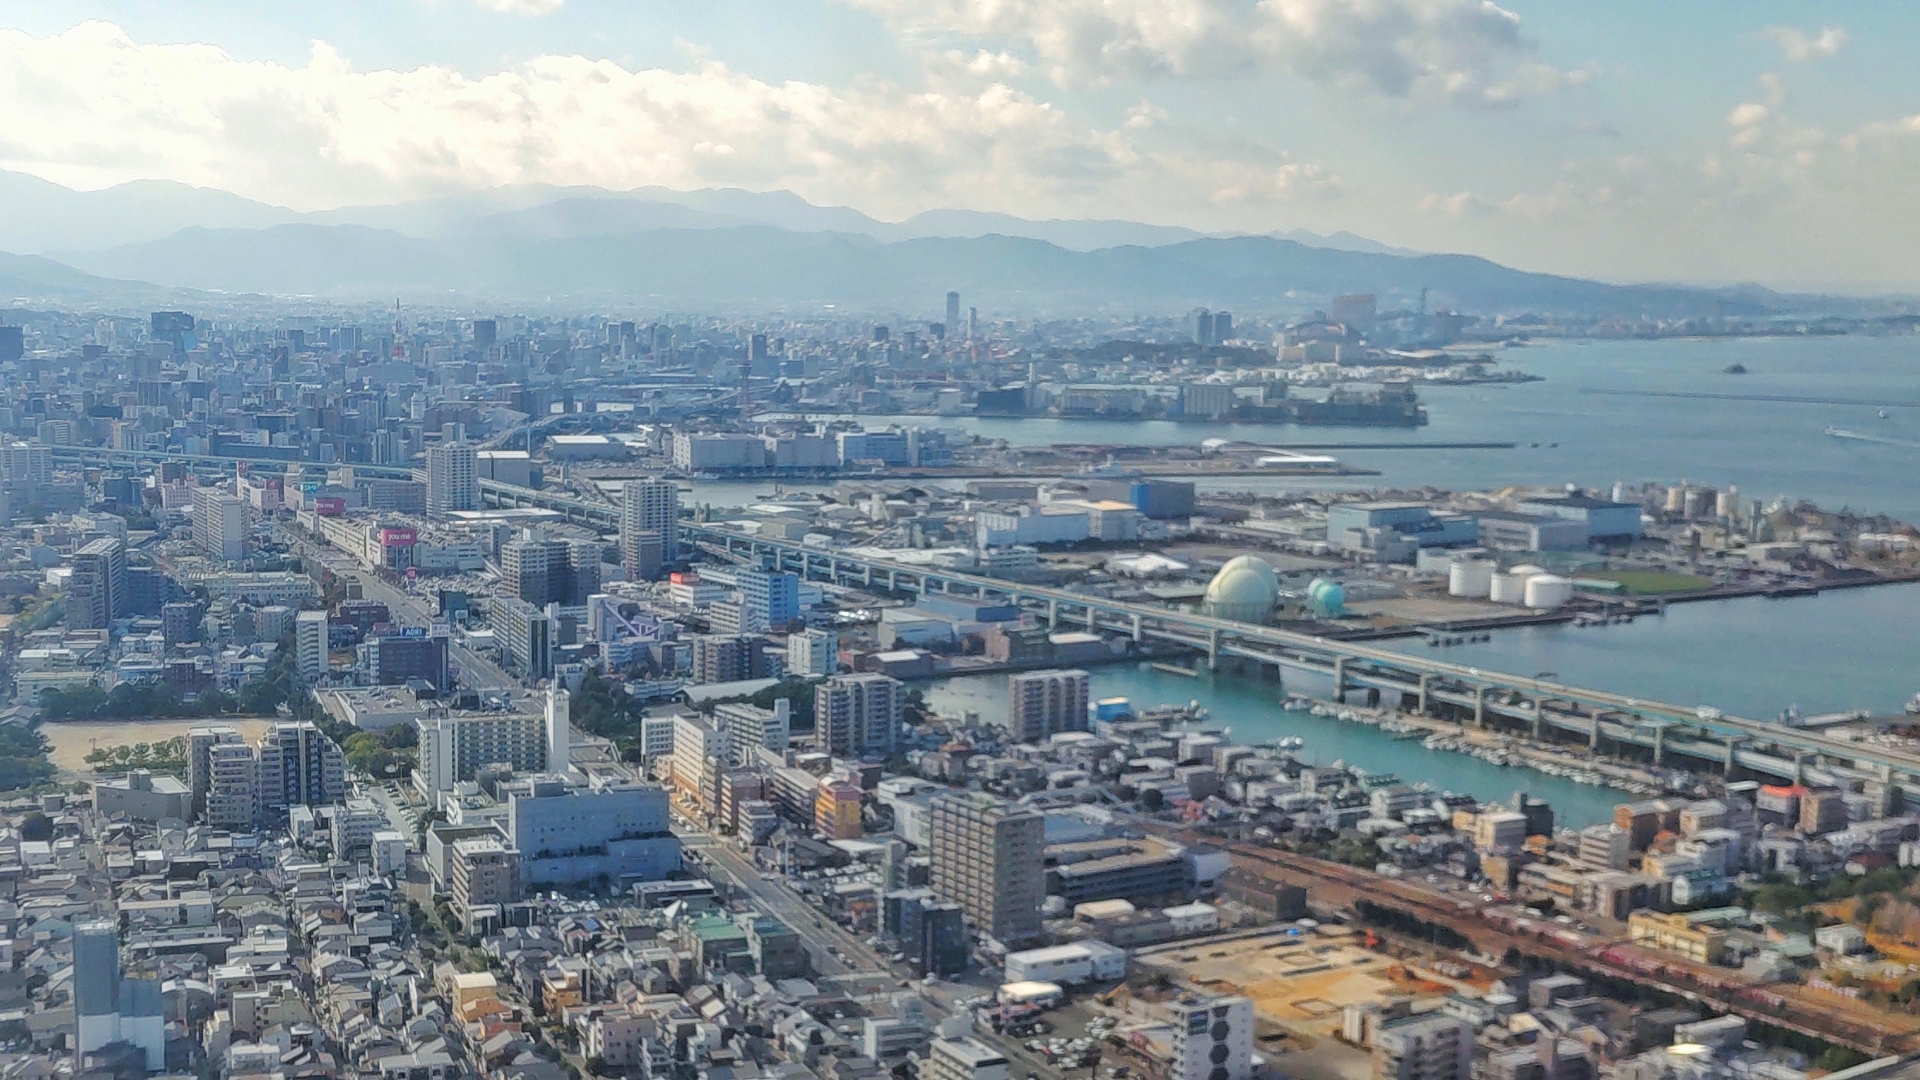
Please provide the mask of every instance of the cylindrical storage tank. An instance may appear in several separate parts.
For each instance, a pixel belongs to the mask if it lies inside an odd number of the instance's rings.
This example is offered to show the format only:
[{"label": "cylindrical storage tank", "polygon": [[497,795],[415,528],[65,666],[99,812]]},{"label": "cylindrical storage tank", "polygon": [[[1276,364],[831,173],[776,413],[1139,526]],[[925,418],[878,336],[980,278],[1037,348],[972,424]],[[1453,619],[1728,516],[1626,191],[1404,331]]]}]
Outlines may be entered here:
[{"label": "cylindrical storage tank", "polygon": [[1456,597],[1473,598],[1487,598],[1490,594],[1494,571],[1493,563],[1484,560],[1470,559],[1459,559],[1452,562],[1449,571],[1449,594]]},{"label": "cylindrical storage tank", "polygon": [[1524,589],[1524,602],[1526,607],[1538,610],[1551,610],[1563,605],[1571,599],[1573,588],[1570,579],[1550,574],[1540,574],[1527,577]]},{"label": "cylindrical storage tank", "polygon": [[1665,504],[1665,512],[1672,514],[1681,514],[1684,509],[1687,490],[1684,486],[1676,486],[1668,488]]},{"label": "cylindrical storage tank", "polygon": [[1545,568],[1532,564],[1523,564],[1511,568],[1508,573],[1519,578],[1524,578],[1540,574],[1546,573]]},{"label": "cylindrical storage tank", "polygon": [[1525,601],[1525,588],[1526,576],[1517,577],[1512,574],[1495,572],[1491,575],[1489,597],[1494,603],[1521,604]]},{"label": "cylindrical storage tank", "polygon": [[1716,495],[1714,517],[1722,519],[1731,519],[1737,515],[1737,491],[1728,490],[1720,492]]},{"label": "cylindrical storage tank", "polygon": [[1627,496],[1627,490],[1624,481],[1616,480],[1612,486],[1611,495],[1612,501],[1616,503],[1624,503],[1628,501]]}]

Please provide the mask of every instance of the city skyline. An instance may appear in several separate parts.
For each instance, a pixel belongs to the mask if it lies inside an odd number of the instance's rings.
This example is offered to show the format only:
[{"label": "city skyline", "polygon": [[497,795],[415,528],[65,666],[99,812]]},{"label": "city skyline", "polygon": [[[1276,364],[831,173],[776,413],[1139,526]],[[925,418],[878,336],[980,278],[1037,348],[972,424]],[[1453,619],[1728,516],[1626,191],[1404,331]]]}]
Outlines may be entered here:
[{"label": "city skyline", "polygon": [[790,190],[818,205],[847,205],[887,222],[943,207],[1045,218],[1118,218],[1218,232],[1346,231],[1411,250],[1467,252],[1530,269],[1616,280],[1730,282],[1843,291],[1911,290],[1912,195],[1905,184],[1920,105],[1893,87],[1893,42],[1906,38],[1910,14],[1880,7],[1834,12],[1787,4],[1594,11],[1434,0],[1242,4],[1219,0],[1107,0],[1056,4],[816,0],[784,5],[740,2],[671,12],[575,0],[444,0],[292,12],[187,3],[160,13],[118,3],[0,4],[0,100],[21,120],[0,152],[0,167],[85,190],[150,178],[208,187],[303,211],[522,185]]}]

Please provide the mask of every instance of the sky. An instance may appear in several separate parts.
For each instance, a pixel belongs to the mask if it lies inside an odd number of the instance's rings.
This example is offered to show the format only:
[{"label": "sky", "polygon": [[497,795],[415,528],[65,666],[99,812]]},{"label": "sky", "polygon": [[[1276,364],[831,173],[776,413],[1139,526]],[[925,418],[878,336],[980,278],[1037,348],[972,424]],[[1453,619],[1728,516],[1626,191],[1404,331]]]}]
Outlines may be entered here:
[{"label": "sky", "polygon": [[1622,281],[1738,282],[1853,292],[1920,289],[1920,81],[1910,73],[1920,5],[1616,0],[1602,4],[1464,0],[334,0],[315,4],[246,0],[0,0],[0,166],[87,190],[136,179],[172,179],[307,211],[518,183],[781,189],[890,220],[948,206],[1044,217],[1122,218],[1217,231],[1344,230],[1411,249],[1473,253],[1524,268]]}]

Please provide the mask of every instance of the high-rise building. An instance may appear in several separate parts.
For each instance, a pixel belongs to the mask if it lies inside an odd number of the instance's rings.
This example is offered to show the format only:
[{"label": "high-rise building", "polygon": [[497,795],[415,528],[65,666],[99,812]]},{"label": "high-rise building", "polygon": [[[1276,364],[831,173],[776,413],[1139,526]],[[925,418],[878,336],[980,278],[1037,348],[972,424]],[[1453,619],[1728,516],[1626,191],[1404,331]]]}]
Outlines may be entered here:
[{"label": "high-rise building", "polygon": [[207,827],[240,831],[252,830],[260,815],[259,782],[259,762],[255,751],[234,735],[231,741],[219,741],[208,748],[206,758],[207,784],[202,805],[201,820]]},{"label": "high-rise building", "polygon": [[570,709],[570,693],[556,683],[547,689],[544,705],[544,726],[547,769],[555,774],[566,775],[572,767]]},{"label": "high-rise building", "polygon": [[[1168,1080],[1246,1080],[1252,1073],[1254,1015],[1251,1000],[1242,996],[1195,996],[1164,1002],[1160,1008],[1167,1014],[1171,1031],[1171,1052],[1168,1065]],[[1468,1046],[1471,1051],[1472,1035],[1469,1026]],[[1455,1080],[1466,1080],[1464,1074]]]},{"label": "high-rise building", "polygon": [[1201,346],[1208,346],[1216,343],[1214,337],[1214,322],[1211,312],[1204,308],[1198,308],[1193,311],[1190,317],[1192,339],[1195,344]]},{"label": "high-rise building", "polygon": [[282,811],[293,805],[333,805],[341,802],[345,793],[345,761],[339,747],[312,722],[277,722],[270,727],[259,748],[259,798],[261,811]]},{"label": "high-rise building", "polygon": [[193,496],[192,530],[195,542],[210,559],[234,561],[245,558],[248,525],[246,501],[225,488],[203,487],[194,489]]},{"label": "high-rise building", "polygon": [[707,634],[693,636],[692,676],[695,683],[715,683],[739,681],[763,676],[766,669],[764,656],[765,642],[763,638],[742,634]]},{"label": "high-rise building", "polygon": [[0,444],[0,479],[12,483],[16,488],[31,491],[52,482],[53,474],[51,448],[38,442],[9,441]]},{"label": "high-rise building", "polygon": [[161,610],[163,640],[169,647],[196,642],[201,639],[203,611],[199,603],[192,601],[175,601],[164,605]]},{"label": "high-rise building", "polygon": [[443,514],[455,511],[471,511],[480,509],[476,448],[467,444],[442,442],[427,448],[427,513]]},{"label": "high-rise building", "polygon": [[936,894],[958,904],[977,928],[1004,944],[1023,943],[1039,936],[1041,929],[1041,905],[1045,896],[1044,817],[1039,813],[978,792],[957,792],[936,797],[931,804],[929,843],[931,862],[929,884]]},{"label": "high-rise building", "polygon": [[597,540],[572,539],[567,541],[566,576],[565,595],[557,599],[570,606],[586,605],[590,597],[600,591],[602,547]]},{"label": "high-rise building", "polygon": [[1023,742],[1039,742],[1061,732],[1087,730],[1090,674],[1085,670],[1069,669],[1016,673],[1009,678],[1009,701],[1008,722],[1009,738]]},{"label": "high-rise building", "polygon": [[715,717],[723,723],[727,734],[728,758],[733,765],[749,765],[758,762],[757,750],[766,749],[784,754],[790,743],[790,701],[785,698],[775,699],[772,709],[765,709],[746,703],[723,704],[715,707]]},{"label": "high-rise building", "polygon": [[211,755],[214,747],[222,745],[246,745],[237,730],[227,725],[208,725],[191,728],[188,734],[188,782],[192,811],[197,815],[205,809],[207,795],[212,783]]},{"label": "high-rise building", "polygon": [[72,557],[72,572],[68,589],[67,622],[70,629],[106,629],[114,619],[131,615],[131,596],[129,592],[124,545],[117,539],[103,537],[84,544]]},{"label": "high-rise building", "polygon": [[504,632],[500,649],[508,667],[529,681],[551,677],[553,670],[553,656],[558,644],[559,619],[556,605],[537,606],[515,598],[503,598],[494,605],[502,616],[496,624],[496,629]]},{"label": "high-rise building", "polygon": [[165,1067],[165,1020],[160,981],[151,971],[131,977],[123,972],[119,948],[119,925],[113,921],[77,923],[73,931],[73,999],[75,1015],[75,1049],[88,1054],[115,1042],[126,1042],[142,1053],[146,1071],[159,1071]]},{"label": "high-rise building", "polygon": [[497,763],[507,765],[517,772],[537,772],[548,769],[546,719],[542,713],[484,713],[432,715],[415,721],[418,731],[417,766],[413,774],[416,791],[430,801],[440,792],[451,791],[456,783],[472,780],[480,767]]},{"label": "high-rise building", "polygon": [[945,301],[944,325],[948,333],[957,333],[960,326],[960,294],[956,291],[947,291]]},{"label": "high-rise building", "polygon": [[823,749],[835,755],[854,758],[870,755],[888,756],[893,753],[905,700],[905,685],[898,680],[876,673],[833,675],[815,688],[815,731]]},{"label": "high-rise building", "polygon": [[481,837],[461,840],[453,844],[449,868],[451,903],[462,924],[470,930],[474,928],[477,909],[514,903],[521,897],[521,876],[519,853],[497,839]]},{"label": "high-rise building", "polygon": [[662,879],[680,868],[680,841],[672,833],[667,792],[656,784],[597,783],[589,787],[571,786],[557,778],[542,776],[507,797],[506,833],[519,854],[522,884],[529,886],[567,884],[602,879],[625,882]]},{"label": "high-rise building", "polygon": [[1226,311],[1219,311],[1214,314],[1212,332],[1212,339],[1215,344],[1221,344],[1233,338],[1234,332],[1232,314]]},{"label": "high-rise building", "polygon": [[741,630],[751,632],[763,632],[785,628],[799,616],[799,580],[796,574],[782,571],[746,570],[736,576],[741,599]]},{"label": "high-rise building", "polygon": [[300,676],[310,682],[325,674],[328,668],[329,620],[326,612],[319,610],[302,610],[295,615],[295,658]]},{"label": "high-rise building", "polygon": [[672,760],[672,781],[674,789],[684,801],[708,814],[716,812],[719,804],[719,780],[726,767],[729,737],[719,717],[712,720],[696,715],[679,714],[674,717]]},{"label": "high-rise building", "polygon": [[838,673],[838,639],[834,631],[811,628],[788,635],[787,669],[789,674],[805,678],[832,675]]},{"label": "high-rise building", "polygon": [[629,577],[638,580],[646,576],[640,547],[643,537],[650,534],[657,538],[663,560],[670,562],[678,557],[679,492],[676,482],[659,479],[642,479],[627,482],[623,487],[620,535],[623,565]]},{"label": "high-rise building", "polygon": [[502,578],[515,597],[538,608],[556,602],[568,602],[569,545],[562,541],[549,539],[535,530],[527,530],[500,548],[500,565]]}]

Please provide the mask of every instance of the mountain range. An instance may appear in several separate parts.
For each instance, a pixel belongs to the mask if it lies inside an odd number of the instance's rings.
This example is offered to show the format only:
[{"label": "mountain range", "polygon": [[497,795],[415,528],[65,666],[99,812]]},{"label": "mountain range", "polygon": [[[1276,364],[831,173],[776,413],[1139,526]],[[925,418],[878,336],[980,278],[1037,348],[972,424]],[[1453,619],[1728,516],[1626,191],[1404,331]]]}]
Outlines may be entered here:
[{"label": "mountain range", "polygon": [[1346,233],[1222,236],[1122,220],[1037,220],[965,210],[933,210],[890,224],[847,207],[817,206],[789,192],[512,186],[384,205],[301,213],[212,189],[148,180],[85,193],[19,173],[0,172],[0,253],[0,292],[22,297],[129,302],[175,291],[318,296],[352,302],[397,295],[420,303],[453,300],[741,307],[830,304],[923,311],[950,287],[991,311],[1179,310],[1196,305],[1263,310],[1306,307],[1343,292],[1375,292],[1385,308],[1430,303],[1478,312],[1529,310],[1617,314],[1695,315],[1779,310],[1791,300],[1757,287],[1624,286],[1517,270],[1474,256],[1421,254]]}]

